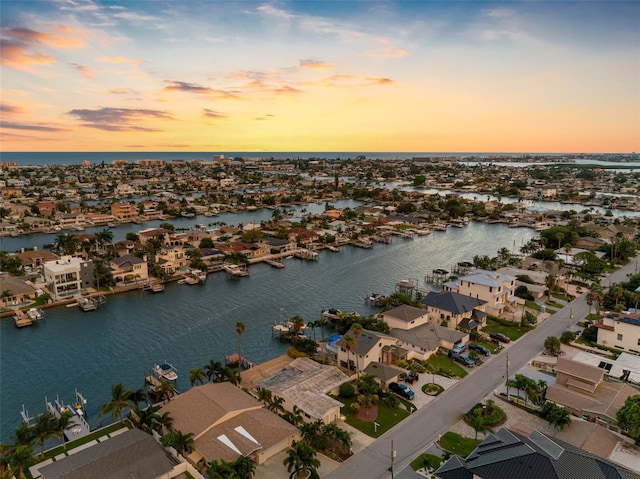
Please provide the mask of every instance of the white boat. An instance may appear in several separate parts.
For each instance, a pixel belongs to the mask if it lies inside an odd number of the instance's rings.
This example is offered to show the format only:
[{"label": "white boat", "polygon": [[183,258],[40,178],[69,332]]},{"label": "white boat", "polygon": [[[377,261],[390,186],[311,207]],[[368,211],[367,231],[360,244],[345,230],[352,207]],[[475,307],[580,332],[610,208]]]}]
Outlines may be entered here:
[{"label": "white boat", "polygon": [[330,251],[334,252],[338,252],[341,250],[337,247],[332,245],[327,247]]},{"label": "white boat", "polygon": [[41,309],[37,308],[33,307],[35,308],[31,308],[26,311],[27,316],[33,321],[39,320],[44,318],[44,313]]},{"label": "white boat", "polygon": [[176,369],[169,363],[166,362],[161,364],[154,366],[154,372],[158,377],[171,382],[176,381],[178,377]]},{"label": "white boat", "polygon": [[92,300],[94,299],[83,297],[79,297],[77,300],[77,305],[81,310],[86,312],[90,311],[95,310],[97,309],[97,305],[95,301]]}]

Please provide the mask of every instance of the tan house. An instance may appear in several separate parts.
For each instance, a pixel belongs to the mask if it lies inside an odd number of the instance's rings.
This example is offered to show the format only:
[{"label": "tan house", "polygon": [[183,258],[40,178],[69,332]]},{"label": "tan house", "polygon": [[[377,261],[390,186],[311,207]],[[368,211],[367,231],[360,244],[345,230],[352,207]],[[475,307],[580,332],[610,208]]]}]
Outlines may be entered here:
[{"label": "tan house", "polygon": [[173,231],[163,228],[148,228],[150,229],[145,229],[138,232],[138,236],[140,241],[143,245],[152,240],[160,241],[163,246],[180,246],[183,244],[178,234]]},{"label": "tan house", "polygon": [[148,272],[148,267],[146,259],[131,255],[124,255],[111,260],[109,264],[110,271],[116,283],[126,283],[136,281],[145,281],[149,279]]},{"label": "tan house", "polygon": [[[389,362],[400,359],[407,359],[406,355],[406,351],[396,351],[396,345],[398,341],[393,337],[385,334],[364,329],[359,332],[350,329],[341,339],[337,341],[337,357],[338,365],[342,368],[355,373],[361,373],[372,362]],[[350,344],[344,339],[349,337],[353,338],[353,344]]]},{"label": "tan house", "polygon": [[1,195],[3,199],[18,198],[22,197],[22,189],[17,187],[5,187],[1,189]]},{"label": "tan house", "polygon": [[486,301],[485,310],[488,314],[499,316],[503,316],[505,312],[511,310],[511,305],[515,302],[516,298],[514,294],[516,278],[512,276],[493,271],[489,271],[478,269],[474,273],[461,277],[456,280],[443,284],[444,291],[451,291],[485,301]]},{"label": "tan house", "polygon": [[2,297],[0,297],[0,306],[3,308],[19,308],[27,305],[33,302],[42,291],[38,289],[30,282],[26,281],[24,277],[14,277],[3,273],[0,277],[0,281],[2,292]]},{"label": "tan house", "polygon": [[193,452],[188,456],[188,460],[195,464],[209,464],[214,460],[231,462],[237,460],[241,455],[253,458],[257,464],[262,464],[270,458],[291,446],[292,441],[301,439],[297,428],[266,408],[252,396],[227,381],[196,386],[181,394],[160,409],[159,414],[169,413],[172,418],[172,429],[180,431],[184,434],[193,434]]},{"label": "tan house", "polygon": [[410,359],[414,358],[418,359],[425,360],[437,353],[440,347],[451,350],[456,343],[465,342],[469,342],[469,334],[465,332],[455,330],[437,324],[427,323],[414,328],[407,330],[396,328],[391,329],[389,334],[398,340],[397,345],[407,351],[406,359]]},{"label": "tan house", "polygon": [[321,419],[325,424],[336,423],[340,417],[340,409],[343,404],[329,396],[329,394],[338,395],[340,385],[350,380],[338,367],[321,364],[309,358],[297,358],[271,376],[263,379],[256,387],[270,390],[272,394],[284,398],[283,406],[288,411],[292,412],[295,405],[302,411],[303,422],[313,422]]},{"label": "tan house", "polygon": [[616,413],[621,408],[628,397],[638,394],[637,390],[625,383],[603,381],[605,371],[601,368],[564,358],[558,358],[555,369],[556,375],[556,383],[547,387],[546,399],[562,406],[572,414],[587,420],[617,431]]},{"label": "tan house", "polygon": [[607,314],[596,323],[597,331],[597,343],[635,353],[640,355],[640,314],[623,313],[612,312]]},{"label": "tan house", "polygon": [[288,235],[289,240],[301,244],[309,244],[314,242],[318,240],[319,236],[317,232],[309,229],[298,227],[294,227],[289,230]]},{"label": "tan house", "polygon": [[438,292],[430,292],[420,300],[428,314],[429,319],[431,323],[441,325],[453,329],[476,330],[480,331],[486,324],[486,316],[485,307],[486,301],[476,298],[460,294],[453,291],[440,291]]},{"label": "tan house", "polygon": [[20,258],[23,266],[27,266],[31,268],[36,268],[48,261],[54,261],[60,257],[52,252],[38,250],[36,247],[32,250],[25,250],[15,254],[16,257]]},{"label": "tan house", "polygon": [[135,204],[127,203],[115,203],[111,205],[111,212],[112,216],[122,221],[129,221],[137,217],[137,209]]},{"label": "tan house", "polygon": [[155,263],[161,267],[165,273],[172,275],[182,268],[187,266],[188,262],[186,256],[184,248],[177,246],[172,248],[162,248],[155,256]]},{"label": "tan house", "polygon": [[388,324],[391,329],[395,328],[403,330],[408,330],[429,322],[429,313],[427,310],[407,305],[402,305],[382,313],[382,320]]}]

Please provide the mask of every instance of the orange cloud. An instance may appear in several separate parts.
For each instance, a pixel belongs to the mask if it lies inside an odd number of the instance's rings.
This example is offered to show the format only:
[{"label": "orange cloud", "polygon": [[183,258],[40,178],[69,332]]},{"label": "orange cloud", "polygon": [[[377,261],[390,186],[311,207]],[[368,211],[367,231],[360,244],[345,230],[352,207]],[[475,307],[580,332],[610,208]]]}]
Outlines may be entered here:
[{"label": "orange cloud", "polygon": [[406,50],[394,48],[386,47],[378,48],[364,53],[365,56],[379,58],[400,58],[408,55],[408,52]]},{"label": "orange cloud", "polygon": [[206,87],[193,83],[178,81],[167,81],[168,85],[164,87],[164,91],[174,91],[192,93],[203,95],[207,95],[215,98],[224,99],[240,99],[239,92],[219,89],[215,89],[208,87]]},{"label": "orange cloud", "polygon": [[383,77],[371,77],[355,75],[341,74],[343,75],[335,75],[323,79],[320,83],[328,87],[345,88],[361,87],[379,85],[391,85],[395,83],[394,80]]},{"label": "orange cloud", "polygon": [[143,62],[143,61],[144,60],[140,59],[121,57],[101,57],[96,60],[96,61],[101,62],[105,62],[117,64],[124,63],[130,63],[139,64]]},{"label": "orange cloud", "polygon": [[88,78],[93,78],[96,74],[96,72],[90,68],[86,66],[71,62],[73,63],[69,63],[69,65],[73,68],[77,70],[81,73],[83,77]]}]

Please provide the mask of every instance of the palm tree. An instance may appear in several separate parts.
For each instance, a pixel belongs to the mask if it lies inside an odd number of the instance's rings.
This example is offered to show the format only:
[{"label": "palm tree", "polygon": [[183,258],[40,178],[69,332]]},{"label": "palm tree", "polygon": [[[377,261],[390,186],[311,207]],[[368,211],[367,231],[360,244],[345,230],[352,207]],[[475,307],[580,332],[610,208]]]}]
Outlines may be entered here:
[{"label": "palm tree", "polygon": [[250,479],[254,476],[256,468],[256,464],[253,458],[247,456],[241,455],[234,463],[234,469],[239,479]]},{"label": "palm tree", "polygon": [[14,430],[14,434],[10,435],[10,437],[15,445],[25,445],[31,447],[33,446],[35,439],[34,431],[27,424],[23,424]]},{"label": "palm tree", "polygon": [[48,439],[56,435],[57,426],[55,417],[51,412],[47,411],[36,417],[34,425],[32,427],[36,440],[36,444],[41,446],[40,458],[44,458],[44,442]]},{"label": "palm tree", "polygon": [[292,340],[294,343],[297,341],[298,337],[299,334],[303,327],[304,327],[305,323],[303,318],[297,315],[291,318],[290,321],[293,331]]},{"label": "palm tree", "polygon": [[69,428],[74,424],[72,420],[73,419],[73,415],[70,411],[66,410],[60,414],[56,421],[56,435],[61,439],[63,446],[63,450],[66,451],[66,440],[65,431]]},{"label": "palm tree", "polygon": [[201,368],[191,368],[190,371],[190,382],[192,387],[197,383],[204,384],[204,381],[207,376],[206,372]]},{"label": "palm tree", "polygon": [[138,389],[134,391],[132,391],[132,394],[130,398],[136,407],[139,407],[140,403],[143,402],[147,404],[148,404],[148,397],[146,391],[143,389]]},{"label": "palm tree", "polygon": [[169,412],[165,412],[161,415],[157,415],[153,424],[153,427],[157,432],[162,433],[162,431],[166,429],[171,431],[173,420]]},{"label": "palm tree", "polygon": [[163,380],[156,388],[156,393],[158,393],[159,397],[163,399],[163,401],[167,401],[175,394],[176,390],[175,385],[171,382]]},{"label": "palm tree", "polygon": [[222,460],[218,464],[217,460],[213,460],[210,465],[208,473],[210,479],[233,479],[237,477],[234,467],[234,463]]},{"label": "palm tree", "polygon": [[330,322],[326,318],[322,316],[321,318],[315,321],[315,325],[321,329],[321,339],[324,340],[325,338],[325,328],[329,323]]},{"label": "palm tree", "polygon": [[273,412],[284,412],[284,400],[282,397],[278,396],[273,396],[272,399],[271,403],[268,405],[268,409]]},{"label": "palm tree", "polygon": [[323,432],[325,427],[324,423],[321,418],[313,422],[307,423],[300,426],[300,430],[302,439],[317,449],[324,449]]},{"label": "palm tree", "polygon": [[30,446],[26,445],[17,445],[10,453],[8,460],[13,475],[19,479],[26,479],[26,472],[30,466],[34,464],[33,452]]},{"label": "palm tree", "polygon": [[113,232],[107,228],[104,228],[104,229],[96,233],[97,241],[101,249],[107,244],[109,244],[113,239]]},{"label": "palm tree", "polygon": [[[362,325],[359,323],[353,323],[351,327],[352,332],[353,330],[354,338],[354,342],[357,343],[360,335],[363,329]],[[354,351],[355,356],[356,360],[356,370],[357,380],[359,380],[359,372],[360,374],[359,366],[358,355],[357,351]]]},{"label": "palm tree", "polygon": [[257,390],[258,400],[262,401],[265,405],[270,404],[272,400],[272,392],[268,389],[262,387]]},{"label": "palm tree", "polygon": [[157,412],[160,410],[160,406],[156,405],[152,405],[140,410],[136,405],[133,409],[130,418],[136,427],[140,429],[145,432],[150,433],[154,428],[154,423],[158,416]]},{"label": "palm tree", "polygon": [[351,352],[355,344],[355,339],[352,335],[348,334],[347,334],[343,336],[342,340],[344,344],[345,348],[347,352],[347,368],[350,372],[351,370]]},{"label": "palm tree", "polygon": [[190,432],[184,435],[181,431],[176,431],[174,434],[174,448],[181,454],[188,454],[192,451],[194,442],[193,435],[194,434]]},{"label": "palm tree", "polygon": [[245,323],[241,322],[237,322],[236,325],[236,330],[238,337],[237,343],[237,347],[239,359],[240,361],[241,355],[241,347],[240,349],[241,341],[241,337],[244,332],[245,332],[247,327]]},{"label": "palm tree", "polygon": [[210,382],[218,382],[219,378],[223,376],[224,367],[223,367],[222,363],[218,361],[210,360],[208,364],[204,368],[206,375]]},{"label": "palm tree", "polygon": [[304,477],[304,471],[311,471],[312,474],[317,474],[317,469],[320,465],[320,461],[316,458],[316,451],[305,441],[299,441],[287,451],[287,456],[282,463],[287,467],[287,471],[291,473],[290,478],[299,477]]},{"label": "palm tree", "polygon": [[125,389],[125,386],[121,382],[116,384],[111,387],[112,397],[110,401],[101,405],[100,410],[100,416],[105,415],[110,413],[112,418],[119,417],[120,422],[124,424],[122,413],[123,409],[134,407],[131,398],[134,393],[131,389]]},{"label": "palm tree", "polygon": [[478,432],[484,434],[490,429],[486,426],[484,418],[483,407],[474,407],[470,412],[465,415],[465,422],[471,426],[474,429],[475,433],[474,441],[478,442],[477,441]]}]

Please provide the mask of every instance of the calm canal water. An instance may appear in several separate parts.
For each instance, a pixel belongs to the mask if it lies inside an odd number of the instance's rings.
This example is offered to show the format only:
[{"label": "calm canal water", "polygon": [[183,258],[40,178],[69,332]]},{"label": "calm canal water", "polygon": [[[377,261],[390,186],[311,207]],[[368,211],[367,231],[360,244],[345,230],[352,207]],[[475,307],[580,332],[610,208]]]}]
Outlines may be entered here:
[{"label": "calm canal water", "polygon": [[121,381],[129,388],[143,388],[143,377],[154,364],[167,360],[179,370],[178,389],[185,390],[189,387],[189,368],[203,366],[211,359],[222,361],[224,355],[237,352],[236,322],[243,321],[248,326],[241,340],[241,353],[258,364],[285,352],[287,345],[271,337],[271,326],[274,321],[300,315],[307,321],[318,319],[322,309],[334,308],[368,314],[380,311],[364,303],[364,296],[371,292],[391,293],[399,279],[416,278],[423,284],[425,275],[438,267],[449,269],[458,261],[471,260],[475,254],[494,256],[501,246],[516,251],[535,234],[534,230],[472,222],[467,226],[412,239],[394,237],[392,244],[376,244],[368,250],[347,246],[339,252],[322,251],[317,262],[294,259],[285,260],[285,269],[276,269],[266,265],[252,265],[249,277],[233,280],[220,273],[209,275],[206,284],[198,286],[168,284],[165,292],[158,294],[137,291],[110,297],[98,311],[83,313],[78,308],[58,307],[46,310],[46,321],[29,328],[17,329],[10,318],[0,321],[0,440],[5,440],[21,422],[19,414],[23,404],[31,414],[44,412],[44,396],[52,400],[58,393],[64,401],[72,401],[76,387],[88,399],[88,418],[93,428],[112,420],[98,416],[99,406],[110,399],[110,386]]}]

